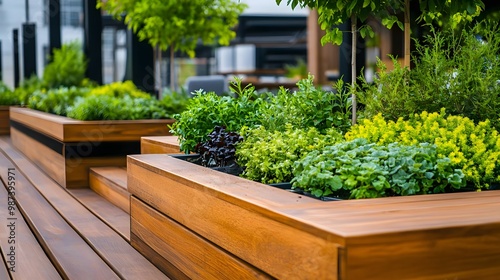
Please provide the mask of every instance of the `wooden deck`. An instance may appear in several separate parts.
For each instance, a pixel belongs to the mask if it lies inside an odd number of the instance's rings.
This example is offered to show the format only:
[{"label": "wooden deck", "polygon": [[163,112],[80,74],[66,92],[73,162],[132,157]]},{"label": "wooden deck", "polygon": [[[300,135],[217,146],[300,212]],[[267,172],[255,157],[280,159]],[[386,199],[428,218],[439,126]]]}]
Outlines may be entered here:
[{"label": "wooden deck", "polygon": [[[169,278],[131,246],[127,238],[129,234],[129,216],[122,210],[108,203],[90,190],[76,190],[70,191],[63,188],[50,178],[27,158],[13,148],[9,137],[0,137],[0,175],[3,185],[0,189],[0,217],[4,226],[0,227],[0,247],[3,259],[0,269],[0,279],[167,279]],[[9,190],[15,192],[14,196],[8,194],[9,186],[15,187]],[[15,197],[14,201],[8,197]]]}]

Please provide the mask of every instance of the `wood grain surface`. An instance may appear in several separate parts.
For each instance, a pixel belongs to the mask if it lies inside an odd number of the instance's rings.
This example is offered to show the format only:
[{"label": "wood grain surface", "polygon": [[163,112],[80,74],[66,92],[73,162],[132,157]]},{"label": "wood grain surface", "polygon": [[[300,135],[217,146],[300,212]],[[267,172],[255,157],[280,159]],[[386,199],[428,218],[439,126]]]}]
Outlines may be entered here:
[{"label": "wood grain surface", "polygon": [[[68,279],[120,279],[113,271],[99,256],[59,214],[49,203],[19,171],[16,175],[16,199],[20,210],[32,229],[41,245],[48,256],[63,278]],[[0,154],[0,173],[3,179],[7,178],[7,168],[13,165],[5,156],[4,154]],[[22,167],[17,166],[17,170],[22,170]]]},{"label": "wood grain surface", "polygon": [[[17,279],[21,280],[26,279],[61,279],[57,271],[31,231],[16,204],[12,216],[7,206],[8,198],[8,193],[3,183],[0,183],[0,217],[5,224],[0,227],[0,245],[3,257],[9,261],[10,257],[6,254],[14,254],[13,264],[8,266],[14,268],[11,272],[12,279]],[[13,234],[10,233],[11,229],[6,226],[10,221],[14,222]],[[6,173],[6,169],[11,168],[2,163],[0,172]],[[7,178],[9,174],[0,174],[3,179]],[[0,279],[10,279],[2,275],[0,271]],[[17,170],[14,170],[12,174],[16,174]],[[14,250],[11,251],[11,246],[14,246]],[[15,188],[15,179],[13,182]]]},{"label": "wood grain surface", "polygon": [[10,118],[9,114],[10,106],[0,106],[0,135],[6,135],[10,134]]},{"label": "wood grain surface", "polygon": [[102,121],[80,121],[65,117],[34,110],[28,108],[14,107],[10,107],[10,119],[23,124],[37,131],[63,142],[76,142],[87,141],[91,142],[110,141],[140,141],[140,137],[145,136],[156,136],[171,135],[168,125],[172,124],[175,121],[171,119],[159,120],[136,120]]},{"label": "wood grain surface", "polygon": [[180,149],[179,141],[177,136],[153,136],[149,137],[141,137],[141,154],[178,154],[183,153]]},{"label": "wood grain surface", "polygon": [[[64,189],[47,176],[25,157],[14,149],[6,138],[0,138],[0,148],[24,174],[26,178],[34,187],[30,193],[24,190],[23,195],[30,198],[43,195],[46,201],[50,201],[50,207],[64,223],[59,226],[68,227],[77,231],[86,247],[81,248],[82,252],[91,248],[95,251],[96,258],[89,258],[89,262],[106,260],[107,265],[122,279],[169,279],[138,252],[124,239],[76,200]],[[68,249],[72,247],[64,247],[64,251],[67,255],[64,261],[70,261],[73,269],[79,269],[79,275],[88,275],[83,279],[107,279],[104,274],[93,277],[94,269],[98,267],[90,264],[81,264],[85,259],[79,254],[74,254],[81,249]],[[36,214],[41,215],[30,219],[50,228],[54,226],[52,221],[47,219],[47,212],[38,210]],[[58,234],[54,237],[54,232],[47,235],[53,238],[57,237],[58,241],[64,243],[69,236],[55,229]]]},{"label": "wood grain surface", "polygon": [[269,279],[270,277],[245,262],[199,236],[133,197],[131,201],[131,227],[132,233],[156,251],[164,258],[175,266],[186,275],[192,279]]},{"label": "wood grain surface", "polygon": [[127,189],[127,173],[126,168],[118,167],[97,167],[93,168],[90,168],[89,179],[89,185],[92,190],[127,213],[130,213],[130,195]]},{"label": "wood grain surface", "polygon": [[[276,269],[279,265],[271,260],[277,258],[286,262],[293,259],[273,252],[263,250],[258,246],[272,241],[276,245],[275,250],[291,250],[296,246],[291,236],[302,243],[307,242],[310,235],[318,239],[307,248],[301,248],[295,252],[286,251],[304,269],[319,279],[335,279],[337,268],[341,279],[496,279],[500,273],[500,191],[471,192],[328,202],[311,199],[291,199],[294,195],[271,187],[207,169],[163,155],[136,155],[128,157],[129,191],[150,206],[196,233],[275,277],[284,277],[255,261],[248,252],[259,251],[259,256]],[[315,275],[319,268],[301,264],[306,258],[317,265],[331,257],[329,264],[336,269],[325,275]],[[242,239],[248,242],[254,247],[241,246]],[[330,248],[334,244],[338,247],[338,255]],[[261,233],[267,236],[267,240],[259,239]]]},{"label": "wood grain surface", "polygon": [[[128,186],[130,192],[152,207],[186,228],[275,278],[284,279],[336,279],[337,267],[331,263],[337,263],[338,245],[329,240],[320,238],[296,227],[281,223],[272,217],[276,214],[260,206],[271,202],[270,197],[261,201],[257,200],[279,191],[285,193],[281,201],[300,204],[298,196],[281,190],[262,188],[263,184],[252,188],[241,184],[248,182],[235,176],[218,178],[220,173],[207,169],[190,169],[183,161],[160,155],[129,156],[128,169]],[[191,177],[178,178],[163,176],[162,171],[149,169],[137,165],[133,159],[147,158],[160,164],[165,164],[178,171],[194,172]],[[203,178],[213,186],[209,188],[190,181],[186,178]],[[239,193],[235,197],[230,196],[230,192]],[[134,223],[130,225],[134,233]],[[280,205],[280,199],[274,205]],[[132,211],[132,220],[136,219]]]},{"label": "wood grain surface", "polygon": [[90,189],[82,188],[84,189],[69,189],[68,192],[79,201],[96,216],[100,219],[124,238],[125,240],[130,241],[130,215],[126,212],[111,203]]}]

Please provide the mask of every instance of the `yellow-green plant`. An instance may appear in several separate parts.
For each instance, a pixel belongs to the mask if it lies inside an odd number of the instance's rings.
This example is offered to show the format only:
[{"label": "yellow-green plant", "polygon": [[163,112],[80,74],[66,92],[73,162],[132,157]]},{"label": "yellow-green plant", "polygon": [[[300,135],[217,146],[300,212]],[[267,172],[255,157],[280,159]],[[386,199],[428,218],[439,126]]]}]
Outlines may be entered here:
[{"label": "yellow-green plant", "polygon": [[264,183],[278,183],[291,181],[293,177],[292,171],[294,162],[300,159],[308,153],[314,150],[320,149],[327,145],[332,145],[342,140],[342,135],[334,128],[328,129],[325,134],[321,134],[318,129],[313,127],[305,128],[294,128],[291,124],[287,124],[284,131],[274,131],[266,130],[263,126],[253,129],[243,128],[241,134],[245,140],[237,146],[236,152],[238,164],[244,167],[243,177]]},{"label": "yellow-green plant", "polygon": [[152,96],[145,92],[138,89],[135,84],[131,81],[126,81],[124,82],[116,82],[101,86],[95,88],[91,90],[90,95],[106,95],[120,98],[127,95],[133,98],[143,98],[150,99]]},{"label": "yellow-green plant", "polygon": [[348,140],[359,138],[364,138],[371,142],[385,145],[394,142],[398,142],[405,145],[414,145],[425,142],[437,145],[437,155],[441,158],[449,157],[454,168],[462,169],[467,182],[474,185],[479,189],[487,188],[492,184],[500,183],[500,139],[497,131],[488,120],[476,124],[471,120],[465,117],[446,115],[444,108],[440,113],[430,113],[424,112],[411,116],[409,120],[400,119],[395,122],[385,120],[380,114],[370,119],[365,119],[351,129],[344,137]]}]

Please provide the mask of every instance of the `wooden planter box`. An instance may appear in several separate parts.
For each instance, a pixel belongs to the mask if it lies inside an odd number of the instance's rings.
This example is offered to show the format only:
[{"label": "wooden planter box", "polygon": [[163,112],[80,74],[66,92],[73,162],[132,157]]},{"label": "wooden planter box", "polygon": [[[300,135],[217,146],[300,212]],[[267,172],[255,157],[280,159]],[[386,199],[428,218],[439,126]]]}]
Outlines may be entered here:
[{"label": "wooden planter box", "polygon": [[131,243],[166,273],[176,279],[190,278],[237,279],[273,278],[286,279],[494,279],[500,275],[500,191],[492,191],[324,202],[215,171],[164,155],[134,155],[128,157],[128,189],[131,194]]},{"label": "wooden planter box", "polygon": [[146,136],[141,138],[141,154],[181,154],[180,146],[179,141],[177,136]]},{"label": "wooden planter box", "polygon": [[63,187],[71,188],[88,187],[88,168],[103,166],[126,166],[126,154],[140,154],[140,140],[141,136],[170,135],[168,125],[173,123],[173,120],[147,120],[125,121],[81,121],[29,109],[11,107],[10,113],[11,133],[11,138],[14,146],[28,157]]},{"label": "wooden planter box", "polygon": [[0,106],[0,135],[6,135],[10,134],[10,125],[9,110],[10,106]]}]

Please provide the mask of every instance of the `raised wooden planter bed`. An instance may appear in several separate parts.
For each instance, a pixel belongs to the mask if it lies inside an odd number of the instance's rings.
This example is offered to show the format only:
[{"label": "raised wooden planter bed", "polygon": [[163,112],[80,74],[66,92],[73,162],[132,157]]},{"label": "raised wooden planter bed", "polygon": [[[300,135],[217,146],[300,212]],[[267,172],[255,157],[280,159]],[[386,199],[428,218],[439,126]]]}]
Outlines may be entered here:
[{"label": "raised wooden planter bed", "polygon": [[176,277],[231,279],[267,278],[292,279],[495,279],[500,273],[500,191],[492,191],[323,202],[212,170],[164,155],[134,155],[128,157],[128,189],[131,194],[131,243],[166,273]]},{"label": "raised wooden planter bed", "polygon": [[11,137],[14,146],[34,162],[63,187],[71,188],[88,187],[88,167],[111,166],[126,166],[126,154],[140,154],[140,140],[141,136],[170,135],[168,125],[173,123],[173,120],[146,120],[124,121],[81,121],[29,109],[12,107],[10,111]]},{"label": "raised wooden planter bed", "polygon": [[8,135],[10,132],[10,125],[9,110],[10,106],[0,106],[0,135]]},{"label": "raised wooden planter bed", "polygon": [[177,154],[182,153],[180,149],[179,141],[177,136],[146,136],[141,138],[141,154]]}]

